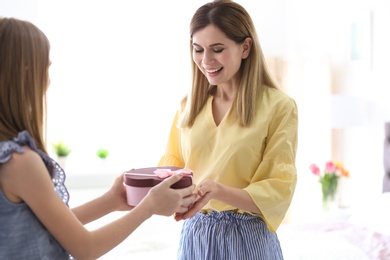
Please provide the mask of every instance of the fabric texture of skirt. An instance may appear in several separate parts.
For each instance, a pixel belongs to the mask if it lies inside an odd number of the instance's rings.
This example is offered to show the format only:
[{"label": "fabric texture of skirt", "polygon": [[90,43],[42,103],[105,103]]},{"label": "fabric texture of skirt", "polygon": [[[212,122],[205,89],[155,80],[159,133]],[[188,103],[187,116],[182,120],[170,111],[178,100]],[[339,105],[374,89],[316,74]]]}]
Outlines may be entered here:
[{"label": "fabric texture of skirt", "polygon": [[270,232],[262,218],[248,214],[240,214],[229,211],[219,212],[214,211],[210,213],[199,213],[184,222],[182,228],[179,247],[177,256],[179,260],[279,260],[283,259],[282,252],[277,234]]}]

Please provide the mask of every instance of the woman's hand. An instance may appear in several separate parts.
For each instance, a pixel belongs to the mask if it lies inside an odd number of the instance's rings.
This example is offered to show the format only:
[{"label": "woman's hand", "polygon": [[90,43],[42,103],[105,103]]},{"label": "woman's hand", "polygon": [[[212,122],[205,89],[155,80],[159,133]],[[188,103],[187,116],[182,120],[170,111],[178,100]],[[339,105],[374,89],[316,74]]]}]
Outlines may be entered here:
[{"label": "woman's hand", "polygon": [[183,214],[175,214],[175,221],[183,220],[189,218],[193,216],[205,206],[211,199],[218,200],[225,203],[230,205],[233,207],[256,214],[262,214],[261,211],[255,203],[249,194],[245,189],[231,187],[215,182],[211,180],[205,180],[199,187],[197,191],[198,197],[196,201],[188,211]]},{"label": "woman's hand", "polygon": [[181,213],[179,212],[175,214],[175,220],[178,221],[183,220],[189,218],[193,216],[202,209],[203,206],[205,205],[214,197],[218,190],[219,184],[211,180],[205,180],[199,187],[197,191],[197,198],[195,202],[186,213]]},{"label": "woman's hand", "polygon": [[176,212],[183,213],[187,212],[189,207],[195,202],[197,195],[193,193],[195,186],[194,184],[188,187],[181,189],[174,189],[170,188],[173,184],[180,180],[184,176],[180,174],[176,174],[169,177],[165,179],[159,184],[150,189],[147,195],[139,204],[147,204],[152,213],[157,215],[170,216]]}]

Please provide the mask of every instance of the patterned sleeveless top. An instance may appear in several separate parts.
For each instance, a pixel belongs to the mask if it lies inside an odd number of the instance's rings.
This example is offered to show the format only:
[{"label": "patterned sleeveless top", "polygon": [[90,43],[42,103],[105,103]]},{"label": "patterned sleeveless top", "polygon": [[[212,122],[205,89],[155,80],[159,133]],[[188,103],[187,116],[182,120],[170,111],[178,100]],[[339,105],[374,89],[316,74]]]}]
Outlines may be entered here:
[{"label": "patterned sleeveless top", "polygon": [[[62,247],[41,223],[26,203],[22,203],[16,204],[9,201],[0,188],[0,260],[7,259],[35,259],[39,260],[48,259],[52,260],[69,259],[73,259]],[[0,164],[5,164],[11,158],[13,153],[24,153],[22,146],[28,146],[34,151],[38,153],[44,162],[51,176],[55,190],[67,206],[69,199],[69,194],[64,184],[65,180],[65,174],[61,167],[50,157],[36,147],[34,141],[27,131],[19,132],[17,137],[7,141],[0,142]]]}]

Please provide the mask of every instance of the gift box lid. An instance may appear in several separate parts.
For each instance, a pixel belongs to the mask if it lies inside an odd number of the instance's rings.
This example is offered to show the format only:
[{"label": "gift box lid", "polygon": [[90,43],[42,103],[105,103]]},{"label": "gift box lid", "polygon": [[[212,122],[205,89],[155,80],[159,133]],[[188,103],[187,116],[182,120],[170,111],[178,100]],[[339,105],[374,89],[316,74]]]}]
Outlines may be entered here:
[{"label": "gift box lid", "polygon": [[[166,172],[182,170],[178,167],[172,166],[161,166],[159,167],[152,167],[133,169],[126,171],[124,175],[124,183],[129,186],[138,187],[152,187],[160,183],[164,178],[159,177],[155,172],[157,170],[161,170],[165,169],[169,171]],[[186,175],[179,181],[172,185],[171,188],[178,189],[187,187],[192,185],[192,171],[190,174]]]}]

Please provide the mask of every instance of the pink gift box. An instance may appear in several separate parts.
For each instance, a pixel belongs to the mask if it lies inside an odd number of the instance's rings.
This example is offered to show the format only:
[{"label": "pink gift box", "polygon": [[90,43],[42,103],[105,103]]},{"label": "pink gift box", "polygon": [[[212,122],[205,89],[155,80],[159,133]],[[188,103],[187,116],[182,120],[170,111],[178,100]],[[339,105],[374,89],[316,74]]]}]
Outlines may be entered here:
[{"label": "pink gift box", "polygon": [[186,172],[182,179],[171,186],[171,188],[175,189],[179,189],[187,187],[192,185],[192,173],[187,169],[183,169],[178,167],[172,166],[167,166],[165,167],[153,167],[134,169],[125,172],[124,177],[124,183],[126,187],[127,203],[132,206],[136,206],[147,194],[150,189],[158,184],[164,180],[164,177],[167,177],[173,174],[176,174],[182,170]]}]

